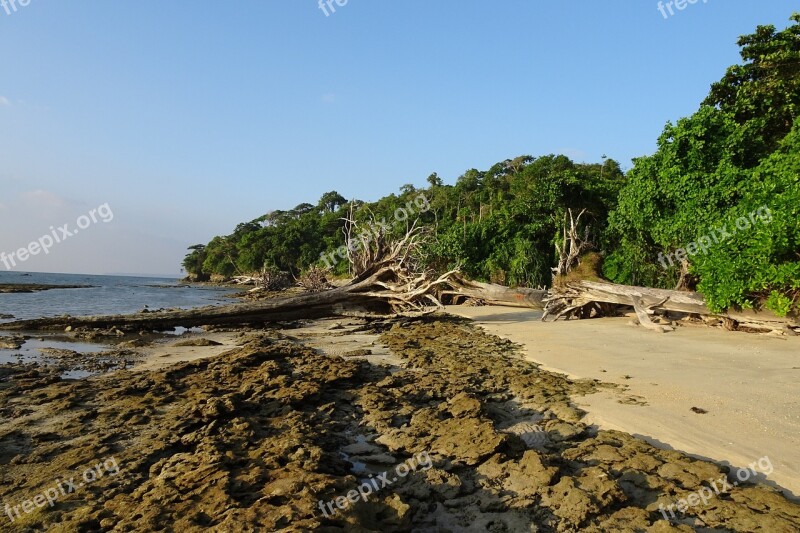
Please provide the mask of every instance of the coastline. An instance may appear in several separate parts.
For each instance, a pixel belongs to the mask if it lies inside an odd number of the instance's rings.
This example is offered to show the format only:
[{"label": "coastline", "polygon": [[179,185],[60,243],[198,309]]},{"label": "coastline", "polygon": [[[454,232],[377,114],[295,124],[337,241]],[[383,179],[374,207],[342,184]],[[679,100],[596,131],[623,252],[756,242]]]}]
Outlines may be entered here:
[{"label": "coastline", "polygon": [[[45,527],[57,520],[66,527],[125,525],[153,530],[170,525],[191,530],[203,527],[230,528],[244,520],[270,530],[290,525],[308,530],[335,527],[404,531],[413,526],[455,530],[467,525],[523,529],[535,524],[557,530],[609,531],[625,527],[667,531],[677,526],[777,531],[800,525],[800,507],[769,486],[746,484],[715,495],[710,502],[670,517],[668,509],[706,488],[708,479],[734,479],[738,469],[696,459],[679,451],[661,449],[630,433],[605,429],[583,411],[583,401],[606,395],[624,399],[634,391],[607,379],[574,379],[531,362],[523,347],[488,333],[468,319],[439,314],[425,318],[301,320],[262,328],[206,328],[149,339],[126,333],[118,341],[136,355],[134,366],[87,379],[64,380],[43,368],[0,366],[6,387],[0,391],[0,462],[6,466],[0,500],[14,505],[46,489],[55,476],[113,457],[119,473],[97,481],[53,509],[18,516],[10,528]],[[365,475],[379,475],[411,456],[429,456],[430,465],[346,508],[317,508],[358,487]],[[518,327],[538,326],[517,318]],[[575,332],[575,323],[557,325]],[[769,516],[756,509],[771,508]]]}]

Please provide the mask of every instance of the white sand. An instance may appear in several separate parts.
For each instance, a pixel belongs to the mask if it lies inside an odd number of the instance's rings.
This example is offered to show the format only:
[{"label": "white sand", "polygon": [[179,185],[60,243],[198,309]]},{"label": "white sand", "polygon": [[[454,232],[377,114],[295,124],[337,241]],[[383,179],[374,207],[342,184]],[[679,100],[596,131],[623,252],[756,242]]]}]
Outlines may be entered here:
[{"label": "white sand", "polygon": [[[473,319],[489,332],[524,345],[528,358],[546,368],[577,378],[597,379],[630,387],[626,392],[610,391],[575,399],[575,403],[589,413],[587,421],[605,429],[614,429],[640,436],[658,447],[674,449],[735,467],[744,467],[766,455],[774,468],[773,473],[761,481],[787,489],[787,496],[800,497],[800,337],[780,338],[700,327],[682,327],[673,333],[660,334],[629,324],[630,319],[619,318],[551,323],[541,323],[539,311],[498,307],[451,307],[448,312]],[[639,396],[647,405],[621,404],[620,399]],[[692,407],[706,409],[708,414],[694,414]]]}]

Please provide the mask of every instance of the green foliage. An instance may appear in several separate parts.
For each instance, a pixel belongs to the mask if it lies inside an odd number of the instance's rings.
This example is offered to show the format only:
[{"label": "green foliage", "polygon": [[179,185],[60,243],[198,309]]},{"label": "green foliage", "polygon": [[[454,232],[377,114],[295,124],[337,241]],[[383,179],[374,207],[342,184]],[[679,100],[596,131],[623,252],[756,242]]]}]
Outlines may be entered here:
[{"label": "green foliage", "polygon": [[437,239],[428,250],[432,266],[442,269],[460,265],[466,274],[474,278],[516,285],[532,286],[547,285],[551,282],[551,271],[555,258],[555,239],[561,230],[564,214],[568,208],[589,208],[594,240],[604,241],[607,214],[615,202],[617,193],[624,183],[624,177],[617,163],[610,160],[601,165],[577,165],[564,156],[551,155],[539,158],[523,156],[498,163],[486,172],[471,169],[458,179],[455,186],[433,187],[429,192],[437,226]]},{"label": "green foliage", "polygon": [[183,268],[188,274],[193,276],[200,281],[205,281],[209,278],[203,274],[203,264],[207,255],[205,250],[206,246],[202,244],[198,244],[188,248],[189,252],[184,259],[182,263]]},{"label": "green foliage", "polygon": [[[700,277],[699,290],[705,294],[710,304],[717,310],[733,306],[750,307],[765,300],[766,307],[783,314],[789,312],[800,285],[800,119],[790,134],[785,138],[776,152],[762,162],[752,173],[745,197],[725,215],[729,228],[736,227],[736,220],[742,221],[734,236],[713,247],[708,253],[696,257],[691,271]],[[749,229],[740,229],[747,226],[744,221],[751,222]]]},{"label": "green foliage", "polygon": [[735,159],[738,166],[746,168],[757,166],[762,158],[773,152],[781,141],[789,132],[794,122],[800,115],[800,14],[796,13],[790,17],[794,24],[779,33],[774,26],[759,26],[754,34],[741,37],[738,42],[744,64],[730,67],[722,80],[712,85],[711,92],[703,104],[714,106],[731,115],[740,127],[738,133],[740,150]]},{"label": "green foliage", "polygon": [[627,174],[627,184],[619,195],[617,207],[610,216],[610,222],[616,245],[605,266],[605,276],[622,283],[664,287],[674,283],[677,278],[675,269],[664,271],[657,262],[658,253],[666,253],[685,246],[696,239],[698,228],[705,229],[719,221],[720,213],[736,204],[741,199],[740,186],[747,181],[745,172],[731,164],[727,141],[736,129],[735,123],[724,112],[705,106],[692,117],[679,120],[676,125],[668,124],[658,141],[658,150],[654,155],[635,159],[634,166]]},{"label": "green foliage", "polygon": [[731,67],[721,81],[713,85],[709,96],[696,114],[665,127],[655,154],[635,160],[610,221],[610,252],[604,264],[604,275],[617,282],[671,288],[679,276],[678,265],[661,268],[667,262],[658,258],[699,240],[721,226],[733,227],[736,221],[767,207],[771,212],[771,223],[757,223],[710,247],[709,252],[689,257],[691,275],[713,308],[765,306],[785,313],[787,300],[794,302],[800,278],[798,208],[800,204],[799,163],[800,146],[797,120],[800,97],[800,16],[793,14],[794,25],[780,33],[772,27],[759,27],[755,34],[740,38],[745,65]]},{"label": "green foliage", "polygon": [[792,309],[793,304],[792,300],[788,297],[775,291],[772,291],[766,301],[766,307],[773,310],[778,316],[786,317]]}]

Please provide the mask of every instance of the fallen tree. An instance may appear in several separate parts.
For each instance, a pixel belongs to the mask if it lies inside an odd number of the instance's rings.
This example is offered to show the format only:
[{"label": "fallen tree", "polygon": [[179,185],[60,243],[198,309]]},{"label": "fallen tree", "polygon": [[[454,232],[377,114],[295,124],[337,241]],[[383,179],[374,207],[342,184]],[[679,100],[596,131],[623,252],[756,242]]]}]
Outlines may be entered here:
[{"label": "fallen tree", "polygon": [[395,292],[396,277],[390,267],[379,269],[363,279],[357,279],[346,285],[326,291],[223,306],[211,306],[193,309],[159,312],[142,312],[130,315],[117,315],[76,317],[64,316],[12,322],[0,325],[5,330],[34,330],[74,328],[113,328],[140,330],[166,330],[178,327],[193,327],[211,325],[255,325],[271,322],[331,316],[346,316],[385,315],[401,312],[410,313],[424,308],[424,303],[433,288],[447,279],[447,274],[437,279],[415,278],[416,283],[406,283],[407,292]]},{"label": "fallen tree", "polygon": [[659,331],[670,331],[672,327],[656,324],[649,318],[654,315],[671,312],[719,319],[727,329],[749,329],[761,331],[776,331],[794,336],[796,329],[800,331],[800,322],[790,317],[780,317],[768,311],[733,310],[717,313],[710,310],[700,293],[620,285],[610,283],[589,281],[574,281],[552,288],[545,300],[545,311],[541,320],[565,318],[587,318],[606,315],[614,311],[618,305],[633,306],[641,324],[647,328]]},{"label": "fallen tree", "polygon": [[489,305],[498,305],[514,307],[522,307],[538,309],[544,309],[545,301],[548,293],[545,289],[511,288],[500,285],[469,280],[455,273],[448,282],[449,288],[442,291],[441,296],[450,298],[451,303],[458,304],[468,299],[478,300]]}]

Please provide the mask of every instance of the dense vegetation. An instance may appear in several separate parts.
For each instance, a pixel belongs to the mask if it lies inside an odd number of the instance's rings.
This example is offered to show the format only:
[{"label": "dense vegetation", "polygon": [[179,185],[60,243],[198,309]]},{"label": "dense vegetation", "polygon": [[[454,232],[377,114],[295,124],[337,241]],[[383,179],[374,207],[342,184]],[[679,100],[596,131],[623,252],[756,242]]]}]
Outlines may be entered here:
[{"label": "dense vegetation", "polygon": [[[566,211],[588,209],[582,221],[590,226],[590,239],[604,257],[603,275],[618,283],[674,288],[678,281],[705,294],[713,308],[744,307],[763,304],[780,313],[797,312],[800,296],[800,20],[796,13],[786,31],[765,25],[739,40],[743,64],[730,67],[694,115],[666,125],[654,154],[634,160],[634,167],[624,174],[616,161],[604,158],[602,164],[578,164],[563,156],[521,156],[498,163],[486,171],[468,170],[452,185],[446,185],[435,173],[428,178],[428,187],[418,190],[410,184],[374,203],[347,200],[334,191],[327,193],[315,204],[302,204],[289,211],[275,211],[237,227],[232,234],[191,248],[183,264],[188,273],[199,279],[258,271],[266,267],[299,274],[345,243],[342,220],[352,209],[359,221],[382,220],[398,234],[406,231],[406,223],[395,221],[398,210],[424,198],[425,212],[412,213],[432,234],[424,254],[429,267],[442,270],[458,264],[469,277],[514,285],[549,285]],[[346,263],[329,261],[336,273],[346,274]]]},{"label": "dense vegetation", "polygon": [[[426,252],[430,266],[439,270],[458,263],[472,277],[520,285],[544,285],[550,283],[550,268],[553,263],[554,243],[567,208],[590,208],[590,222],[600,237],[604,233],[606,220],[625,178],[616,161],[608,160],[602,165],[575,164],[564,156],[549,156],[536,159],[526,156],[496,164],[487,171],[469,170],[452,186],[443,184],[435,173],[428,178],[429,187],[418,190],[406,184],[398,195],[393,194],[369,204],[356,201],[358,219],[382,221],[396,234],[405,233],[407,226],[399,209],[407,209],[409,202],[422,223],[430,227],[432,235]],[[184,262],[184,268],[190,273],[233,275],[238,272],[253,272],[266,265],[296,274],[314,264],[323,264],[319,255],[345,244],[342,219],[349,213],[350,204],[336,192],[329,192],[316,205],[302,204],[287,212],[278,211],[239,226],[228,237],[216,237],[206,246],[194,246]],[[334,267],[341,274],[346,273],[346,264],[340,260]]]},{"label": "dense vegetation", "polygon": [[[712,234],[715,228],[728,227],[733,235],[689,258],[690,270],[697,287],[717,309],[734,305],[746,307],[767,298],[769,307],[782,313],[797,307],[800,284],[800,142],[800,14],[792,15],[793,25],[780,33],[772,26],[760,26],[754,34],[739,39],[744,64],[730,67],[722,80],[712,86],[710,94],[695,114],[665,127],[654,155],[636,159],[609,222],[615,241],[605,262],[605,275],[616,282],[670,287],[680,277],[678,264],[665,269],[658,259],[658,253],[666,254]],[[770,209],[771,221],[755,219],[750,228],[735,222],[762,208]]]}]

